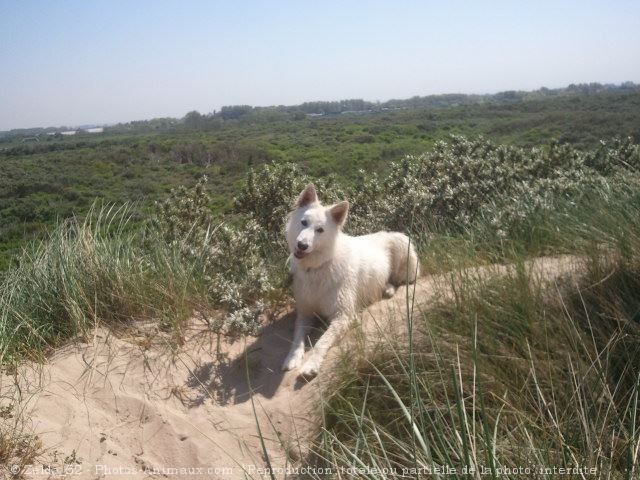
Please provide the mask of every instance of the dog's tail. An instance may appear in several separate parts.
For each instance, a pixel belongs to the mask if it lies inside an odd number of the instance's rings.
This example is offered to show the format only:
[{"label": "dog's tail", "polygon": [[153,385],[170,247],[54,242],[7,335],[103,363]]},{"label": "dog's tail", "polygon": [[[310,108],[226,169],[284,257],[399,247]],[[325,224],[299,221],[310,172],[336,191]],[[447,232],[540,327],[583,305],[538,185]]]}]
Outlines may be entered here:
[{"label": "dog's tail", "polygon": [[420,274],[420,267],[418,257],[413,243],[408,236],[397,232],[391,232],[390,246],[391,254],[391,273],[390,277],[391,283],[397,286],[407,283],[413,283]]}]

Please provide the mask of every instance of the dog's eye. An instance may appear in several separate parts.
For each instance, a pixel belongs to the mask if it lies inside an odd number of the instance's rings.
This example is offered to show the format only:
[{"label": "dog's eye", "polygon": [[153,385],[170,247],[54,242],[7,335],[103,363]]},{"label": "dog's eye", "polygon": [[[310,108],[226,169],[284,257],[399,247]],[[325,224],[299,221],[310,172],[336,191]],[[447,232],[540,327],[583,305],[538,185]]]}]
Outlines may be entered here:
[{"label": "dog's eye", "polygon": [[301,223],[304,227],[307,227],[308,225],[308,221],[306,220],[302,220]]},{"label": "dog's eye", "polygon": [[321,227],[320,227],[316,229],[316,232],[319,233],[323,233],[324,231],[325,230]]}]

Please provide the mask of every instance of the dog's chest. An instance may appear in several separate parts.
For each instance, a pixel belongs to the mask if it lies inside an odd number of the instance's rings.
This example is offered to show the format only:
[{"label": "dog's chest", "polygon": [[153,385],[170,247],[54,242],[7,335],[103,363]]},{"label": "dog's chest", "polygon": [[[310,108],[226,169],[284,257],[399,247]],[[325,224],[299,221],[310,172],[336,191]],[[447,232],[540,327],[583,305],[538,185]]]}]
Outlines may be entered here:
[{"label": "dog's chest", "polygon": [[327,268],[323,268],[297,272],[294,276],[294,282],[293,289],[296,302],[299,306],[325,317],[329,317],[334,315],[336,311],[343,309],[345,301],[344,295],[346,278],[344,276]]}]

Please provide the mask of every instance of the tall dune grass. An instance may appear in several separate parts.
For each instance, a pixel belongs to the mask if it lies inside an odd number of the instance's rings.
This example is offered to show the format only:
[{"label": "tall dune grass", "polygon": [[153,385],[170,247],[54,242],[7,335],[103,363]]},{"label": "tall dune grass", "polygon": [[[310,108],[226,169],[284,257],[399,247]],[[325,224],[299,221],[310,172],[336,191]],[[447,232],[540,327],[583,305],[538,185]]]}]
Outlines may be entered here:
[{"label": "tall dune grass", "polygon": [[453,274],[436,301],[406,321],[414,343],[409,343],[406,335],[387,337],[358,354],[351,349],[332,385],[328,387],[322,413],[323,427],[315,443],[311,462],[349,478],[505,478],[509,479],[592,478],[638,478],[640,466],[640,428],[638,423],[640,386],[640,208],[637,199],[592,205],[554,225],[564,236],[555,247],[574,251],[578,274],[549,283],[525,268],[526,256],[511,256],[515,267],[505,276],[473,275],[469,269]]},{"label": "tall dune grass", "polygon": [[0,360],[4,363],[20,357],[40,357],[46,349],[86,334],[98,323],[118,327],[130,323],[132,319],[152,318],[173,327],[178,333],[181,321],[191,313],[194,303],[206,301],[206,294],[196,268],[184,262],[175,250],[160,242],[155,242],[152,247],[142,248],[144,231],[129,229],[128,208],[96,207],[81,221],[74,218],[59,225],[46,240],[25,251],[19,260],[19,265],[8,272],[0,288]]}]

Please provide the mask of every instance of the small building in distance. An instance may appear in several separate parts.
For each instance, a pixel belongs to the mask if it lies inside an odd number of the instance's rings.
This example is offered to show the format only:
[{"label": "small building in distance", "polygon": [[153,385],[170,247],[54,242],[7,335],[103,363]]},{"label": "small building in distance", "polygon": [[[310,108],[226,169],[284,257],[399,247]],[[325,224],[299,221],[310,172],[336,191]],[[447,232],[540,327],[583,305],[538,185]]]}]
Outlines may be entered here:
[{"label": "small building in distance", "polygon": [[92,134],[97,133],[103,133],[104,131],[104,127],[95,127],[91,128],[74,130],[71,130],[59,132],[50,132],[46,134],[49,135],[54,135],[57,133],[67,136],[75,135],[81,131],[84,133],[88,133]]}]

